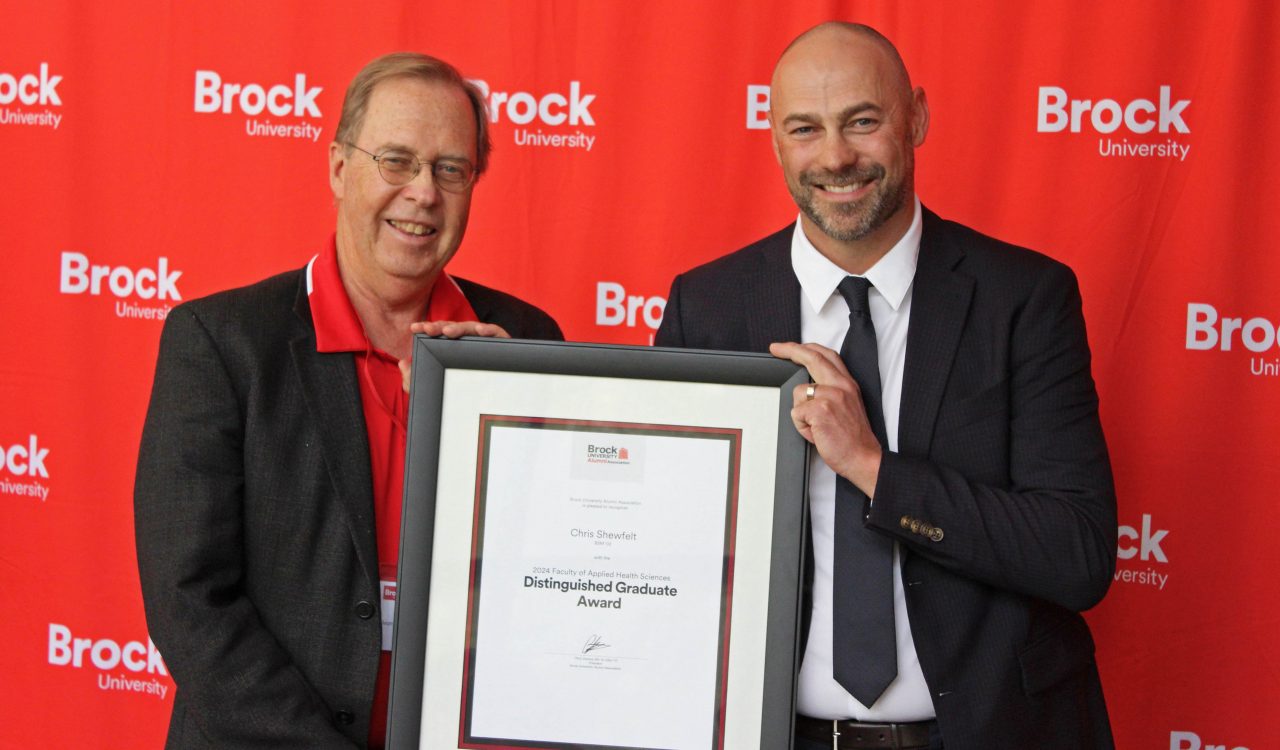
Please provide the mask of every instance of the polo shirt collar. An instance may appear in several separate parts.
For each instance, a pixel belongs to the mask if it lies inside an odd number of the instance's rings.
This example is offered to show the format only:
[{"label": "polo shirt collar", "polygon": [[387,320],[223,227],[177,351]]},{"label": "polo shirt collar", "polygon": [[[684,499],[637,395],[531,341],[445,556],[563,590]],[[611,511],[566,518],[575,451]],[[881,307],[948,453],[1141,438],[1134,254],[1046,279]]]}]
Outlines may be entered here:
[{"label": "polo shirt collar", "polygon": [[[346,352],[368,352],[370,345],[363,326],[345,290],[337,258],[335,234],[326,249],[311,259],[306,268],[307,292],[316,334],[317,351],[323,353]],[[477,317],[458,285],[448,274],[441,271],[432,289],[425,320],[474,321]]]}]

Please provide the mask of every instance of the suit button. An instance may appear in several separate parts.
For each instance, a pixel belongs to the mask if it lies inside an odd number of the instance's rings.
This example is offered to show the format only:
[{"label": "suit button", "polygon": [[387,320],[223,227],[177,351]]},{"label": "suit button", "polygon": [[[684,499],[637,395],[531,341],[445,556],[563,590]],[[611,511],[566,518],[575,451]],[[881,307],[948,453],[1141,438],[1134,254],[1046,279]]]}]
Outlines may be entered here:
[{"label": "suit button", "polygon": [[910,528],[913,533],[919,533],[922,523],[918,520],[913,520],[910,525]]},{"label": "suit button", "polygon": [[944,537],[944,533],[942,529],[935,527],[930,531],[929,537],[932,541],[937,542],[941,541]]},{"label": "suit button", "polygon": [[905,515],[900,518],[900,527],[904,529],[909,529],[913,520],[909,515]]},{"label": "suit button", "polygon": [[355,606],[355,611],[358,617],[366,620],[371,618],[374,613],[374,607],[369,601],[361,601]]},{"label": "suit button", "polygon": [[340,710],[334,713],[334,718],[337,723],[344,725],[350,725],[354,723],[354,716],[352,712],[344,710]]}]

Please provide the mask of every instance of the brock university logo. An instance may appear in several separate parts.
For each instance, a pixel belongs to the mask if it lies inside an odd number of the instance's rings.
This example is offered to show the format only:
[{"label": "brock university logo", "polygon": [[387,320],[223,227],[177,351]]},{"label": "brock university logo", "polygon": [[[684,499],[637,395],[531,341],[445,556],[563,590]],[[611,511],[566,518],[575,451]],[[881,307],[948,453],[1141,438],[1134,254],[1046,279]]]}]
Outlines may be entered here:
[{"label": "brock university logo", "polygon": [[60,258],[59,293],[66,295],[111,296],[116,298],[115,311],[116,317],[151,320],[163,320],[175,304],[183,299],[177,286],[183,271],[170,269],[168,257],[160,256],[154,266],[137,269],[122,265],[96,264],[83,252],[63,251]]},{"label": "brock university logo", "polygon": [[70,627],[59,623],[50,623],[48,627],[48,641],[47,662],[51,667],[77,669],[96,672],[96,683],[99,690],[131,692],[163,699],[172,685],[167,669],[158,650],[148,637],[145,643],[139,640],[122,643],[110,638],[77,637]]},{"label": "brock university logo", "polygon": [[0,494],[37,499],[42,503],[48,500],[50,488],[43,480],[48,480],[50,476],[47,463],[50,452],[49,448],[43,447],[38,436],[34,433],[29,435],[26,440],[21,440],[11,445],[0,444]]},{"label": "brock university logo", "polygon": [[1115,582],[1150,587],[1163,591],[1170,577],[1166,567],[1169,561],[1163,546],[1171,530],[1156,528],[1152,515],[1143,513],[1138,529],[1129,525],[1118,526],[1117,565],[1114,577]]},{"label": "brock university logo", "polygon": [[53,73],[49,62],[40,62],[36,70],[0,71],[0,125],[21,125],[52,128],[57,131],[64,117],[59,111],[63,104],[58,88],[64,77]]},{"label": "brock university logo", "polygon": [[227,81],[219,72],[212,70],[196,70],[194,85],[194,111],[199,114],[245,115],[244,127],[246,135],[253,137],[298,138],[317,142],[322,132],[319,122],[324,116],[317,103],[317,97],[324,91],[323,87],[309,85],[306,73],[295,73],[292,81],[269,83]]},{"label": "brock university logo", "polygon": [[524,91],[497,91],[484,79],[469,79],[480,90],[485,100],[490,122],[496,124],[505,120],[516,126],[513,130],[513,141],[517,146],[583,150],[589,152],[596,146],[597,136],[587,129],[596,125],[591,109],[597,94],[584,92],[582,82],[575,80],[570,81],[566,91],[554,91],[540,94]]},{"label": "brock university logo", "polygon": [[1280,325],[1270,317],[1260,316],[1233,315],[1230,311],[1222,313],[1212,304],[1193,302],[1187,304],[1185,348],[1189,351],[1224,352],[1248,352],[1250,374],[1254,376],[1280,377]]},{"label": "brock university logo", "polygon": [[1082,133],[1087,129],[1099,134],[1098,153],[1104,157],[1154,158],[1182,162],[1187,159],[1192,146],[1177,137],[1191,132],[1184,115],[1191,104],[1191,99],[1174,99],[1172,85],[1160,85],[1156,101],[1138,97],[1123,104],[1115,99],[1076,99],[1060,86],[1042,86],[1038,88],[1037,109],[1037,133]]}]

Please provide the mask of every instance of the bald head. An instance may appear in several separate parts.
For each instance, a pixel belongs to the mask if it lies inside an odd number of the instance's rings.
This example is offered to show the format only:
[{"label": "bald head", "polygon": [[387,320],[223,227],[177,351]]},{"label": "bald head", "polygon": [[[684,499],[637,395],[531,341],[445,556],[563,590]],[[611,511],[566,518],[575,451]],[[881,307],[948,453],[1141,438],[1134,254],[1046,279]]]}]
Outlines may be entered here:
[{"label": "bald head", "polygon": [[818,25],[802,33],[786,47],[775,66],[771,82],[771,89],[775,94],[780,86],[784,88],[794,79],[811,80],[814,72],[825,67],[839,67],[849,72],[862,71],[884,79],[892,94],[901,101],[909,101],[912,93],[910,78],[903,60],[892,42],[875,29],[867,25],[840,21],[830,21]]},{"label": "bald head", "polygon": [[798,205],[806,235],[823,254],[852,273],[859,273],[889,250],[906,231],[914,214],[914,148],[923,143],[928,126],[928,108],[923,89],[913,89],[906,69],[895,47],[878,31],[860,24],[829,22],[810,29],[793,41],[780,56],[772,77],[769,119],[773,134],[773,144],[789,188]]},{"label": "bald head", "polygon": [[776,80],[777,70],[792,51],[799,47],[798,55],[813,54],[824,46],[837,48],[844,44],[848,44],[855,40],[877,46],[887,57],[886,63],[898,79],[905,91],[909,92],[911,88],[909,74],[903,61],[896,48],[890,40],[873,27],[858,23],[838,21],[828,21],[813,27],[799,35],[785,48],[776,65],[774,75]]}]

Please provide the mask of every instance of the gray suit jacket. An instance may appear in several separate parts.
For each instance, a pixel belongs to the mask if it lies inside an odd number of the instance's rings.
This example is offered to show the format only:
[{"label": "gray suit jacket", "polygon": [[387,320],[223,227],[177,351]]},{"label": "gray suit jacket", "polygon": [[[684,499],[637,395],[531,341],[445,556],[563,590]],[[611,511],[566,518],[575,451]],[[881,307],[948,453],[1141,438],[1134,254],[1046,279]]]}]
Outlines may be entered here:
[{"label": "gray suit jacket", "polygon": [[[319,354],[302,270],[177,306],[168,316],[162,334],[154,386],[142,438],[135,488],[135,519],[139,567],[149,630],[177,684],[168,747],[349,747],[366,743],[380,653],[379,578],[368,445],[353,357],[349,353]],[[557,324],[544,312],[508,295],[458,278],[459,285],[481,321],[498,323],[516,338],[563,339]]]},{"label": "gray suit jacket", "polygon": [[[1116,557],[1116,506],[1111,470],[1101,429],[1077,282],[1069,268],[1040,254],[999,242],[926,211],[909,325],[897,453],[885,453],[867,526],[900,542],[910,626],[948,750],[995,750],[1111,748],[1113,744],[1088,626],[1078,613],[1098,603],[1110,584]],[[680,276],[674,281],[656,345],[763,352],[772,341],[800,341],[800,287],[790,265],[791,226],[759,242]],[[931,526],[943,531],[937,542],[928,535]]]}]

